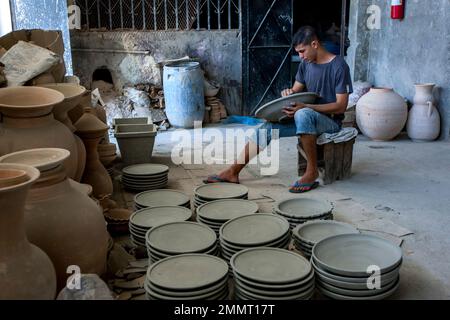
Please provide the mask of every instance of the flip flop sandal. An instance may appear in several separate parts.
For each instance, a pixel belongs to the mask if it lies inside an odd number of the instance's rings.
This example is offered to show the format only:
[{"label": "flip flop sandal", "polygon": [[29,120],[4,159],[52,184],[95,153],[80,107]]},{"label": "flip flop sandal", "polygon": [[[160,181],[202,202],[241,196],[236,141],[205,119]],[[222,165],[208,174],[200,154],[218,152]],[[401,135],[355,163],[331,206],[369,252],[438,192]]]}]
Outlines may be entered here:
[{"label": "flip flop sandal", "polygon": [[309,183],[301,183],[298,181],[290,188],[289,192],[297,194],[305,193],[313,190],[318,188],[320,184],[319,182]]},{"label": "flip flop sandal", "polygon": [[238,182],[232,182],[225,179],[220,178],[218,175],[214,175],[207,178],[207,179],[203,181],[206,184],[222,183],[226,183],[241,184]]}]

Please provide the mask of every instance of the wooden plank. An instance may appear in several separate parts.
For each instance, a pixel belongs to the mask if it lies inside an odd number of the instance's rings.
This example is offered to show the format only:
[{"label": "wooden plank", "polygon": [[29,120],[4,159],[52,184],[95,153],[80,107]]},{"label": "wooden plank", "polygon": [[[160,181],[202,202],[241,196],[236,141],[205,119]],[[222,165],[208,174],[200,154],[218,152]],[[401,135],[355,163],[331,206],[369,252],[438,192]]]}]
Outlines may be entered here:
[{"label": "wooden plank", "polygon": [[326,144],[324,147],[324,152],[325,170],[325,174],[323,180],[324,180],[324,184],[327,185],[332,183],[336,180],[335,161],[334,147],[330,144]]},{"label": "wooden plank", "polygon": [[334,150],[334,155],[335,175],[335,180],[340,180],[343,174],[343,165],[344,151],[344,147],[345,143],[341,143],[337,144],[333,144]]},{"label": "wooden plank", "polygon": [[355,139],[353,140],[345,143],[344,148],[343,165],[342,163],[343,170],[342,175],[342,179],[347,179],[351,177],[351,173],[353,156],[353,150],[355,142]]}]

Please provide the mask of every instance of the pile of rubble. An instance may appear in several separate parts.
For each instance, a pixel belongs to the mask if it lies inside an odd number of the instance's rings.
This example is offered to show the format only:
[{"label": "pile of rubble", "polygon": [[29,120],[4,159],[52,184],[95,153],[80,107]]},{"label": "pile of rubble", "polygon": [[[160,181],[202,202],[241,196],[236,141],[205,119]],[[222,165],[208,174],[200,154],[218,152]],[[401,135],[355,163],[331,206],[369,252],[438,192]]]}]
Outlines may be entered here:
[{"label": "pile of rubble", "polygon": [[[122,93],[115,91],[113,84],[101,80],[93,82],[92,86],[93,90],[98,89],[101,97],[101,103],[105,106],[109,122],[116,118],[126,118],[149,117],[152,119],[153,123],[159,126],[159,130],[166,130],[171,127],[165,112],[165,101],[163,88],[159,86],[151,84],[140,84],[132,86],[127,86],[123,88]],[[213,94],[207,94],[205,97],[205,105],[206,109],[204,123],[217,123],[228,117],[225,105],[216,97],[218,90]]]}]

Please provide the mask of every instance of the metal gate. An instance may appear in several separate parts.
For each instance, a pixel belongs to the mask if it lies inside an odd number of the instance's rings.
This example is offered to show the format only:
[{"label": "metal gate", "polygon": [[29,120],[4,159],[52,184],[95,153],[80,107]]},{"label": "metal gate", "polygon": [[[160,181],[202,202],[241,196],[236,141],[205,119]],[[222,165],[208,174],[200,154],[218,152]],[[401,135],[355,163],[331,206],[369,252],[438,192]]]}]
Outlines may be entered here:
[{"label": "metal gate", "polygon": [[293,0],[246,0],[243,9],[242,39],[243,53],[243,108],[242,113],[246,115],[253,115],[257,109],[266,103],[279,97],[282,90],[291,86],[291,62],[293,26]]}]

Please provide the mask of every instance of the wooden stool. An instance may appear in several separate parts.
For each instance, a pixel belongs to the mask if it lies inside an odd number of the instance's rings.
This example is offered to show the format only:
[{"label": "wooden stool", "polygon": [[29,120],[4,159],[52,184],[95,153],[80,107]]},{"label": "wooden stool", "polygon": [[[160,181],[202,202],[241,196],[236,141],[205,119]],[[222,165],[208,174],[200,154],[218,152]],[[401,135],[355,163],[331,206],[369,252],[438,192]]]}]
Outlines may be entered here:
[{"label": "wooden stool", "polygon": [[[323,170],[323,180],[325,185],[331,184],[338,180],[344,180],[351,177],[351,172],[353,156],[353,148],[356,138],[352,139],[354,140],[337,144],[333,142],[323,145],[318,145],[318,167]],[[301,139],[299,138],[298,150],[299,154],[299,162],[298,166],[299,176],[303,176],[306,170],[307,165],[306,156],[301,144]]]}]

